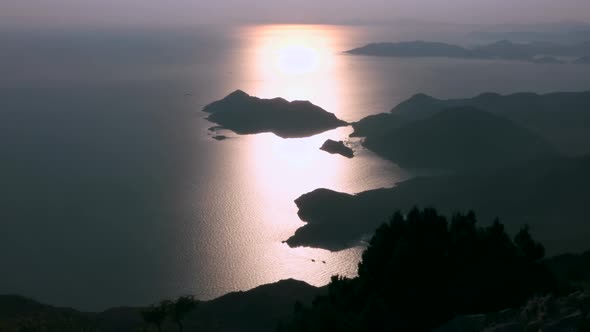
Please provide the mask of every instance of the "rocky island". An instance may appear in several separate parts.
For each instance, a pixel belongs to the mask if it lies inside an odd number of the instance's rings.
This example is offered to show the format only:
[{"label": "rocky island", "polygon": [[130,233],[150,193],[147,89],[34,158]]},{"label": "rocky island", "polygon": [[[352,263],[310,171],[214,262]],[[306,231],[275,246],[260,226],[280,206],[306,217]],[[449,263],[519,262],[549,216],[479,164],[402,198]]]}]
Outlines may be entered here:
[{"label": "rocky island", "polygon": [[349,158],[353,158],[354,156],[354,151],[349,147],[345,145],[343,141],[336,141],[329,139],[324,142],[324,144],[319,149],[327,152],[331,154],[339,154],[345,157]]},{"label": "rocky island", "polygon": [[290,102],[282,98],[262,99],[251,96],[239,89],[223,99],[207,105],[202,111],[209,113],[208,120],[217,124],[222,128],[229,129],[239,134],[254,134],[270,132],[282,138],[298,138],[312,136],[329,130],[348,125],[348,123],[339,119],[333,114],[307,101],[294,101]]}]

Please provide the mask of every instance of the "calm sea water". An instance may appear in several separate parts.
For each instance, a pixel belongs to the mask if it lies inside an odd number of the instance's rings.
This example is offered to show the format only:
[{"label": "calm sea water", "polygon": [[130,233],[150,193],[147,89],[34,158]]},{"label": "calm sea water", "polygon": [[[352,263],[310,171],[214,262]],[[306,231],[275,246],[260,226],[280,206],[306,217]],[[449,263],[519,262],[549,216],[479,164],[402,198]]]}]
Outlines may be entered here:
[{"label": "calm sea water", "polygon": [[123,31],[6,31],[1,33],[0,85],[0,293],[20,293],[52,304],[95,310],[121,305],[141,305],[191,292],[203,300],[287,278],[296,278],[319,286],[327,283],[332,274],[354,275],[362,247],[335,253],[309,248],[290,248],[282,243],[301,225],[293,199],[319,187],[352,193],[390,185],[413,175],[357,147],[357,157],[351,160],[319,151],[325,138],[346,139],[351,128],[343,128],[305,139],[281,139],[271,134],[240,136],[226,132],[231,139],[219,142],[212,139],[201,107],[239,88],[255,96],[309,100],[348,121],[388,110],[414,93],[423,92],[439,97],[464,97],[487,91],[499,92],[577,90],[590,89],[590,67],[567,65],[535,65],[526,63],[440,59],[396,59],[346,56],[340,52],[370,41],[394,40],[395,32],[360,27],[272,25],[221,29],[209,27],[183,30]]}]

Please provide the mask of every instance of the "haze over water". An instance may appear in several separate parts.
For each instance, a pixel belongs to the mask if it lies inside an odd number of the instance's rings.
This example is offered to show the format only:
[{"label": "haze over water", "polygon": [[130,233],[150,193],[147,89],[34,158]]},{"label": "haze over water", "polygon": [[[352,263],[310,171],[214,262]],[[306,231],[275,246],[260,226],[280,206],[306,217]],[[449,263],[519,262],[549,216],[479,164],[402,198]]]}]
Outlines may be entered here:
[{"label": "haze over water", "polygon": [[0,78],[0,151],[3,163],[0,169],[1,201],[0,261],[7,272],[0,275],[0,293],[19,293],[52,304],[95,310],[121,305],[140,305],[191,292],[203,300],[287,278],[295,278],[317,285],[326,284],[332,274],[354,275],[362,247],[336,253],[306,248],[290,248],[283,243],[301,224],[294,201],[300,195],[321,187],[352,193],[392,185],[413,175],[363,150],[354,140],[358,156],[350,160],[318,150],[326,138],[346,140],[351,128],[343,128],[305,139],[281,139],[271,134],[240,136],[224,131],[230,139],[220,142],[213,140],[202,107],[238,89],[259,97],[309,100],[347,121],[356,121],[365,116],[386,111],[419,91],[438,97],[468,97],[486,91],[505,93],[528,91],[540,92],[586,90],[590,85],[590,67],[569,65],[547,66],[519,62],[446,59],[399,59],[347,56],[340,52],[372,41],[401,40],[396,31],[361,27],[301,25],[256,25],[222,29],[135,31],[86,31],[6,32],[0,38],[7,51],[0,65],[7,75]]}]

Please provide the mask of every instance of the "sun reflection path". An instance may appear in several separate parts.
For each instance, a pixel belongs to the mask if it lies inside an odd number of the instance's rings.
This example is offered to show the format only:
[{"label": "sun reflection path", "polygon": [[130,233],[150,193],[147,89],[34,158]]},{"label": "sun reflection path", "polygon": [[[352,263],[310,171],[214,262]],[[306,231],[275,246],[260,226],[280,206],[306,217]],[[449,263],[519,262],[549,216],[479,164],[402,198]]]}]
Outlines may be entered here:
[{"label": "sun reflection path", "polygon": [[[336,65],[340,56],[340,41],[345,37],[341,31],[329,26],[313,25],[269,25],[255,27],[248,32],[255,35],[254,50],[245,62],[244,73],[251,83],[245,91],[262,98],[282,97],[288,100],[307,100],[337,115],[341,104],[340,84],[343,80],[341,71],[337,70]],[[257,135],[249,141],[249,172],[254,186],[265,203],[265,219],[268,223],[268,229],[275,228],[280,221],[287,223],[289,227],[280,226],[280,239],[285,241],[301,224],[293,201],[300,195],[318,188],[344,189],[343,183],[347,177],[347,166],[351,163],[343,158],[334,157],[318,149],[327,138],[339,140],[345,138],[346,129],[341,128],[311,137],[300,139],[281,139],[272,135]]]},{"label": "sun reflection path", "polygon": [[267,260],[273,262],[272,268],[261,266],[257,267],[278,279],[287,278],[296,278],[317,285],[323,285],[329,281],[330,276],[337,274],[351,277],[356,275],[356,265],[360,258],[361,248],[354,248],[336,253],[332,253],[325,250],[306,248],[290,248],[281,242],[292,236],[303,223],[296,214],[298,210],[294,202],[297,197],[318,188],[325,187],[340,190],[346,189],[347,167],[348,159],[323,152],[319,148],[328,137],[333,138],[344,134],[344,129],[336,129],[313,137],[298,139],[283,139],[271,134],[263,134],[249,137],[248,162],[243,169],[249,176],[250,187],[256,194],[256,200],[258,219],[259,232],[272,241],[273,251],[265,253]]},{"label": "sun reflection path", "polygon": [[[318,188],[328,188],[339,191],[354,192],[364,189],[364,181],[356,181],[362,184],[357,186],[351,184],[365,164],[362,159],[349,160],[343,157],[331,155],[318,149],[326,139],[346,139],[351,128],[339,128],[312,137],[295,139],[283,139],[271,134],[253,135],[241,138],[248,148],[238,150],[244,157],[239,167],[249,193],[243,197],[255,216],[240,232],[252,236],[251,251],[256,249],[257,255],[243,255],[240,264],[255,272],[255,276],[264,276],[265,280],[272,279],[296,278],[319,286],[329,282],[331,275],[337,274],[351,276],[356,275],[356,265],[360,257],[360,248],[355,248],[335,253],[324,250],[308,248],[290,248],[282,242],[291,236],[304,223],[298,218],[295,198]],[[307,100],[340,117],[343,93],[340,87],[346,84],[346,71],[342,70],[342,42],[346,37],[344,31],[327,26],[297,25],[267,25],[247,28],[246,33],[250,42],[247,47],[252,49],[245,58],[240,58],[240,76],[236,81],[243,85],[235,87],[261,98],[281,97],[288,100]]]}]

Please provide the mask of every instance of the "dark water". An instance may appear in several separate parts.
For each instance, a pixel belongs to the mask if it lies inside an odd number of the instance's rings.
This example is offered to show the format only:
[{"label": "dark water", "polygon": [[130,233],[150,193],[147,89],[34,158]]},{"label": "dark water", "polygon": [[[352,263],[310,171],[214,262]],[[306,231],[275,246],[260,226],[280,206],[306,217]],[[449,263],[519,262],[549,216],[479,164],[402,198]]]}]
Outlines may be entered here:
[{"label": "dark water", "polygon": [[[590,67],[567,65],[534,65],[529,63],[432,59],[393,59],[345,56],[342,51],[372,40],[387,40],[389,35],[366,28],[329,26],[252,26],[228,29],[204,28],[183,30],[125,31],[6,31],[1,33],[0,87],[0,293],[19,293],[54,304],[96,310],[116,305],[139,305],[189,292],[204,299],[286,278],[297,278],[316,285],[326,284],[332,274],[353,275],[362,248],[335,253],[305,248],[292,249],[281,243],[301,225],[293,199],[320,186],[349,193],[391,185],[412,175],[360,149],[353,160],[327,154],[318,149],[326,138],[343,139],[351,131],[347,127],[310,138],[285,140],[269,134],[239,137],[230,132],[231,139],[219,143],[212,139],[200,108],[238,88],[262,97],[282,96],[288,99],[308,99],[350,122],[388,109],[419,91],[439,97],[462,97],[484,92],[583,90],[590,88]],[[327,264],[314,263],[310,259],[325,260]]]}]

